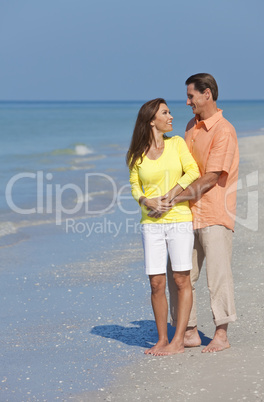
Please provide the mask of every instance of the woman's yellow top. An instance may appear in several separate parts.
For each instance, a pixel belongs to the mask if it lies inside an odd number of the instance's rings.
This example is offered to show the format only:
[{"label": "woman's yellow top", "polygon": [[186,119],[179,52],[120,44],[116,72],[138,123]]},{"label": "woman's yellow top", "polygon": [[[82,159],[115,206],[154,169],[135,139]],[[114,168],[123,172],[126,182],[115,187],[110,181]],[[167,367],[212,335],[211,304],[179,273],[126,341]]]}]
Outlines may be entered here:
[{"label": "woman's yellow top", "polygon": [[[184,189],[199,177],[199,170],[195,161],[190,153],[184,140],[180,136],[175,136],[170,138],[164,139],[164,149],[162,154],[157,160],[150,160],[144,153],[142,163],[138,160],[130,172],[130,180],[132,195],[138,203],[140,197],[144,196],[148,198],[154,198],[164,195],[175,186],[178,184]],[[167,223],[192,221],[192,214],[189,206],[189,202],[185,201],[174,205],[171,210],[165,213],[159,218],[152,218],[148,216],[149,210],[143,205],[141,205],[142,213],[141,223]]]}]

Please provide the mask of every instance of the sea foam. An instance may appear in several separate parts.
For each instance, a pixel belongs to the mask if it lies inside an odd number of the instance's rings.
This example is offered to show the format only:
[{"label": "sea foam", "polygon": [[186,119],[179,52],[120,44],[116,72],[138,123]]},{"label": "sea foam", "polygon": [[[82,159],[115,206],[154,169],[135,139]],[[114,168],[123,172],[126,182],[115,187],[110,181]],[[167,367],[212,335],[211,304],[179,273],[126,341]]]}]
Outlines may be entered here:
[{"label": "sea foam", "polygon": [[78,155],[82,156],[90,154],[94,152],[93,150],[89,148],[85,145],[76,145],[75,148],[75,154]]},{"label": "sea foam", "polygon": [[77,144],[73,146],[75,147],[73,148],[57,149],[51,152],[51,155],[55,156],[58,155],[74,155],[83,156],[91,154],[95,153],[93,152],[95,151],[91,148],[90,148],[84,144]]},{"label": "sea foam", "polygon": [[2,222],[0,225],[0,237],[2,237],[8,235],[13,234],[17,232],[17,229],[15,225],[11,222],[7,222]]}]

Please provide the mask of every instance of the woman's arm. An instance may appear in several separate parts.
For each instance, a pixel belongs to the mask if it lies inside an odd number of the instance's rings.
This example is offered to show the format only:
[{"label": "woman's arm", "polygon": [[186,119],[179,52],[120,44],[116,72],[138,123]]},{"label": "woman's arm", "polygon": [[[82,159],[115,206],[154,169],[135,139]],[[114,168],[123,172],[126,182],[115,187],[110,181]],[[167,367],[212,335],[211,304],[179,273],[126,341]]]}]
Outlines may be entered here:
[{"label": "woman's arm", "polygon": [[131,189],[132,195],[137,202],[141,205],[139,206],[144,205],[148,210],[156,212],[159,211],[163,213],[167,211],[172,208],[172,204],[163,196],[152,198],[151,199],[146,197],[142,189],[142,183],[139,176],[138,172],[138,168],[136,164],[135,164],[133,168],[130,170],[130,179]]},{"label": "woman's arm", "polygon": [[159,217],[162,212],[162,207],[163,203],[170,203],[171,207],[176,204],[175,200],[177,199],[178,204],[178,198],[190,184],[197,180],[200,175],[198,166],[188,149],[187,145],[183,139],[179,138],[178,152],[183,171],[184,173],[175,186],[161,199],[160,210],[157,210],[156,215],[150,212],[149,216],[154,217]]},{"label": "woman's arm", "polygon": [[169,201],[171,201],[180,194],[192,183],[199,178],[200,175],[198,166],[190,152],[185,141],[181,138],[179,138],[179,144],[178,149],[179,157],[182,167],[184,173],[178,181],[176,185],[166,194],[168,197]]},{"label": "woman's arm", "polygon": [[138,170],[138,168],[136,164],[134,164],[133,168],[129,171],[130,177],[129,182],[130,180],[131,188],[131,192],[134,199],[140,204],[139,200],[143,197],[144,199],[144,194],[142,188],[142,183],[139,177]]}]

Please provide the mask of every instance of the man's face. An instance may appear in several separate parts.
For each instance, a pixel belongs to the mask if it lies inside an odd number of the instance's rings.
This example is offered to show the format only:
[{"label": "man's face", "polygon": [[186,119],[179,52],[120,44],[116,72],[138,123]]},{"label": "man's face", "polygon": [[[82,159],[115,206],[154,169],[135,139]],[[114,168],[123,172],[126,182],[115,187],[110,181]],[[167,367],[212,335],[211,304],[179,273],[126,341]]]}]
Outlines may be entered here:
[{"label": "man's face", "polygon": [[186,104],[192,107],[193,113],[199,115],[203,114],[206,109],[207,105],[206,99],[206,93],[200,93],[198,90],[194,89],[194,84],[192,83],[187,86],[187,100]]}]

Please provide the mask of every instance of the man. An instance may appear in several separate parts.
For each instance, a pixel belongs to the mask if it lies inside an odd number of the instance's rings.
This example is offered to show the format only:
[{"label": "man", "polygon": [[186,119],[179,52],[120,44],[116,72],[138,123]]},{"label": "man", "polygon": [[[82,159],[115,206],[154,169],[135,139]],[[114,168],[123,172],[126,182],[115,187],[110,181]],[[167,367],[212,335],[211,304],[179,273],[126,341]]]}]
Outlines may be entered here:
[{"label": "man", "polygon": [[[197,329],[195,284],[199,277],[203,262],[206,257],[207,280],[210,293],[211,307],[216,328],[212,341],[201,352],[214,352],[223,350],[230,347],[227,335],[228,323],[236,320],[232,274],[231,269],[232,239],[232,233],[234,229],[236,204],[236,185],[238,177],[239,154],[236,133],[234,128],[222,115],[222,111],[217,108],[218,88],[215,79],[209,74],[202,73],[193,75],[186,80],[187,90],[187,105],[191,106],[195,116],[187,125],[185,139],[191,153],[199,166],[201,177],[172,201],[178,203],[189,199],[193,215],[193,222],[195,233],[195,238],[193,256],[193,268],[191,272],[191,279],[193,291],[193,305],[185,337],[185,346],[190,347],[200,346],[201,340]],[[172,324],[176,326],[175,307],[177,300],[177,293],[169,272],[169,283]]]}]

